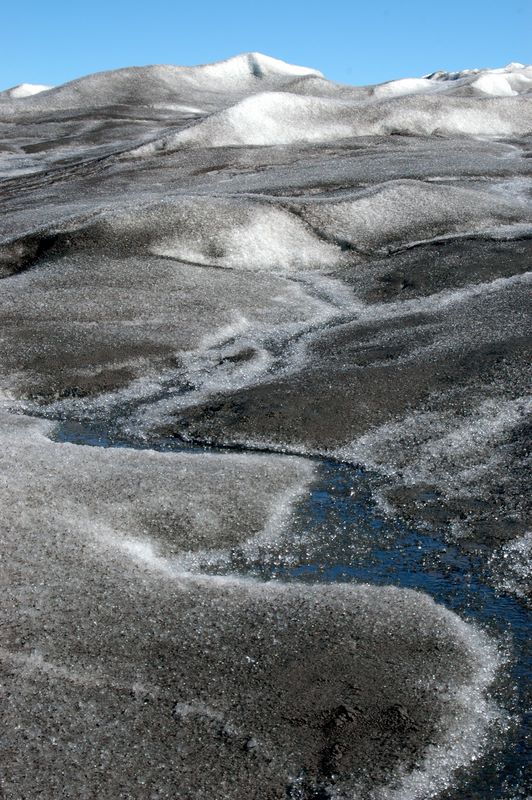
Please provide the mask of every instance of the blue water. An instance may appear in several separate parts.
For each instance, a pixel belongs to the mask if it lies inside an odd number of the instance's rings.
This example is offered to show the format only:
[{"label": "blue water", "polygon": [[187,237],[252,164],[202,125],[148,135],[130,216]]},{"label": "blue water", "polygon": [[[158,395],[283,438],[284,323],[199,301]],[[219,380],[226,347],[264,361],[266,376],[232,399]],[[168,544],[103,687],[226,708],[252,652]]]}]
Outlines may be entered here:
[{"label": "blue water", "polygon": [[[486,574],[486,554],[483,548],[465,551],[445,540],[444,531],[431,531],[384,518],[375,507],[372,492],[377,477],[349,465],[323,459],[318,463],[318,479],[312,491],[299,504],[293,516],[292,529],[286,536],[286,547],[251,564],[237,554],[228,569],[258,576],[265,580],[324,582],[364,582],[380,585],[393,585],[423,591],[468,621],[472,621],[498,640],[511,655],[508,672],[497,691],[497,698],[516,719],[506,740],[457,780],[462,786],[441,796],[441,800],[513,800],[530,797],[527,772],[531,764],[526,744],[531,719],[525,710],[530,707],[530,653],[529,646],[530,616],[524,606],[513,596],[498,591],[490,584]],[[54,439],[92,446],[152,448],[162,450],[194,450],[205,451],[205,447],[191,447],[176,439],[161,439],[148,445],[113,435],[105,424],[84,424],[62,421],[56,431]]]},{"label": "blue water", "polygon": [[[394,585],[423,591],[468,621],[472,621],[510,649],[511,658],[506,684],[499,689],[499,699],[517,719],[504,747],[490,754],[467,773],[467,786],[445,794],[446,800],[476,800],[529,798],[531,761],[527,741],[530,730],[530,615],[524,606],[513,596],[496,591],[486,580],[484,551],[466,554],[434,532],[418,531],[400,521],[393,523],[379,515],[371,498],[371,478],[347,465],[325,460],[321,465],[319,484],[298,508],[296,524],[306,526],[311,539],[324,541],[320,560],[285,567],[270,566],[270,576],[285,580],[305,580],[325,582],[366,582],[379,585]],[[336,535],[332,548],[330,544],[333,531]]]}]

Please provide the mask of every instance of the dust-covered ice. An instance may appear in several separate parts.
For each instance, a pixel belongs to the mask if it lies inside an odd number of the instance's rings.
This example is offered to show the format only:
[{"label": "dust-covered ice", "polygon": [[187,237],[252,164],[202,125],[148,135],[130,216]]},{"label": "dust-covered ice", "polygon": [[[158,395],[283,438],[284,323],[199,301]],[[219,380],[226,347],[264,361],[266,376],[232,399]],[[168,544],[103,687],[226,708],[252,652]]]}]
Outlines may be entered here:
[{"label": "dust-covered ice", "polygon": [[505,723],[485,693],[501,660],[490,640],[426,597],[409,591],[361,586],[313,589],[226,578],[208,578],[184,570],[178,555],[190,549],[230,547],[255,533],[289,491],[301,490],[313,478],[312,466],[305,460],[275,456],[191,454],[88,448],[50,441],[46,434],[51,425],[6,414],[2,415],[2,488],[4,563],[3,637],[0,652],[6,700],[3,706],[4,737],[9,755],[2,778],[5,796],[80,797],[94,795],[145,797],[147,793],[171,796],[177,785],[182,796],[277,798],[301,785],[309,793],[331,789],[338,796],[395,797],[402,785],[410,798],[427,796],[427,786],[446,787],[452,769],[478,757],[488,735]]},{"label": "dust-covered ice", "polygon": [[298,507],[312,493],[326,493],[339,516],[344,502],[320,482],[322,459],[332,458],[363,468],[375,508],[477,556],[478,580],[522,604],[528,590],[529,272],[532,249],[532,68],[522,64],[401,78],[371,87],[333,84],[317,71],[251,52],[213,65],[136,67],[88,76],[57,87],[23,84],[0,92],[0,494],[2,543],[3,792],[8,799],[69,797],[397,800],[464,797],[473,770],[506,742],[508,721],[499,687],[509,681],[512,646],[490,635],[421,592],[388,586],[297,583],[253,578],[245,565],[274,563],[308,533],[298,528]]}]

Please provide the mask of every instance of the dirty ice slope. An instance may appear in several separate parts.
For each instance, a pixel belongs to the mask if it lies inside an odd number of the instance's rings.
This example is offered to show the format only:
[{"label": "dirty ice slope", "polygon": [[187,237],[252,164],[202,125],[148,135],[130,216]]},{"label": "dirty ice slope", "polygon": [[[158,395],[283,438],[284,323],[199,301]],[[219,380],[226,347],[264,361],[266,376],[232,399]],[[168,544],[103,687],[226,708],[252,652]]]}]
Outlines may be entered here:
[{"label": "dirty ice slope", "polygon": [[[359,88],[333,84],[316,71],[247,53],[214,65],[137,67],[89,76],[56,88],[20,86],[0,93],[0,501],[5,549],[0,660],[10,700],[2,709],[8,757],[1,791],[8,797],[175,796],[236,800],[298,798],[401,800],[460,797],[501,721],[490,687],[504,663],[493,641],[424,594],[388,587],[299,585],[211,575],[244,552],[258,562],[275,560],[281,538],[304,546],[306,531],[297,529],[297,504],[317,485],[320,460],[327,455],[365,466],[373,498],[390,517],[406,516],[477,557],[478,580],[492,574],[501,590],[526,595],[527,464],[528,304],[532,247],[532,69],[521,65],[432,75]],[[84,432],[89,443],[119,441],[121,448],[83,447],[54,439],[58,421]],[[209,447],[206,451],[155,452],[160,441]]]}]

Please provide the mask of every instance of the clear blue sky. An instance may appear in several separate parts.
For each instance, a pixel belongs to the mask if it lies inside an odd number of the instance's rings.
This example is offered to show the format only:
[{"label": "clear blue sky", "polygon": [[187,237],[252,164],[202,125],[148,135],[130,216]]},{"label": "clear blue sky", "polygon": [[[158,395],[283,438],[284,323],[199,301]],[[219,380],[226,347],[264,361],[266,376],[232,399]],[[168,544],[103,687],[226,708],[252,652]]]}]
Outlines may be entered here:
[{"label": "clear blue sky", "polygon": [[532,63],[532,0],[443,0],[367,1],[316,0],[244,0],[187,0],[91,0],[4,0],[0,21],[0,89],[24,82],[57,84],[95,71],[154,63],[195,64],[217,60],[246,51],[260,51],[288,61],[318,68],[333,80],[361,84],[426,73],[438,69],[456,69],[480,66],[502,66],[511,60]]}]

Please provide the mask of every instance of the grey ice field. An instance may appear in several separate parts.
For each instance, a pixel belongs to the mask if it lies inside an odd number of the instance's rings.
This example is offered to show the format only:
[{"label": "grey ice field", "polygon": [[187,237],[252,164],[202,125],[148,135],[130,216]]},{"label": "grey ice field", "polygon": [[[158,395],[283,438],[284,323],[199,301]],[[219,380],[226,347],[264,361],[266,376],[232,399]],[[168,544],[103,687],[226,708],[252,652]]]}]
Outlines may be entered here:
[{"label": "grey ice field", "polygon": [[8,800],[478,800],[527,798],[527,723],[529,555],[530,260],[532,252],[532,66],[444,73],[361,88],[334,84],[317,72],[253,53],[198,67],[152,66],[95,74],[55,88],[24,85],[0,93],[0,391],[1,673],[0,794]]}]

